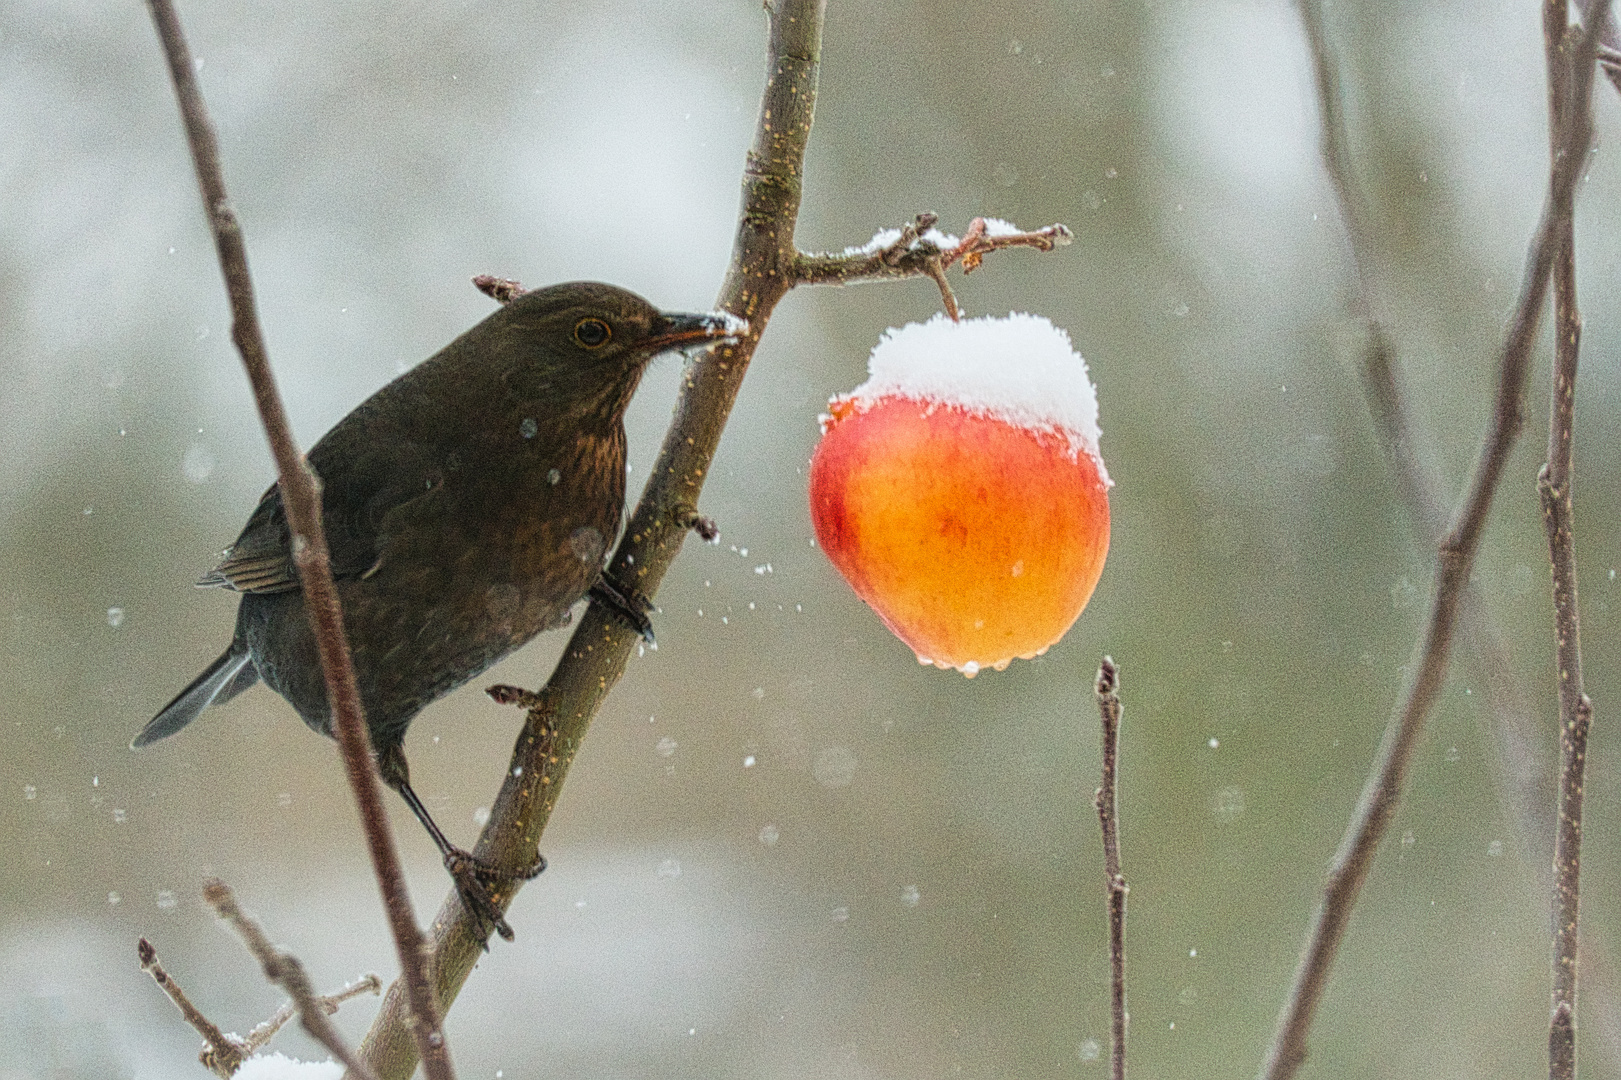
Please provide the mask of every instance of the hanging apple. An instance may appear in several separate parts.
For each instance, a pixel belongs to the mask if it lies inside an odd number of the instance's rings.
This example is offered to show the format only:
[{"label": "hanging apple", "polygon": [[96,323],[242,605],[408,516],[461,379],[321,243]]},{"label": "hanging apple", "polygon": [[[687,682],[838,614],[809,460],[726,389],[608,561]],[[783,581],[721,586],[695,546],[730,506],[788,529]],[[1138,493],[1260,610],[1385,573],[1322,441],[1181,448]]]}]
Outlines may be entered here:
[{"label": "hanging apple", "polygon": [[854,590],[923,662],[969,675],[1042,654],[1066,632],[1086,605],[1101,574],[1109,543],[1108,475],[1099,453],[1096,397],[1084,362],[1063,331],[1041,316],[1017,314],[955,322],[942,316],[887,332],[871,353],[868,382],[831,402],[811,465],[809,502],[819,545]]}]

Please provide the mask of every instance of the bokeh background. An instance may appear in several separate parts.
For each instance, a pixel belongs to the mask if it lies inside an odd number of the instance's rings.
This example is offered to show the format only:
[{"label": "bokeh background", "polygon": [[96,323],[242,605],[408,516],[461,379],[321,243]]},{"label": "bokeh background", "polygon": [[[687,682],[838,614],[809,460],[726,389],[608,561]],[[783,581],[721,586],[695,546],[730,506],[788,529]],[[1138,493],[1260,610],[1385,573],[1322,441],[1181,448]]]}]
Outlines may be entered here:
[{"label": "bokeh background", "polygon": [[[515,904],[516,945],[495,943],[449,1017],[462,1077],[1097,1077],[1108,1053],[1093,671],[1104,652],[1120,661],[1126,705],[1121,796],[1130,906],[1131,1065],[1141,1077],[1252,1075],[1271,1031],[1320,882],[1405,673],[1428,596],[1432,561],[1394,490],[1359,387],[1343,233],[1316,152],[1316,109],[1300,25],[1285,0],[1174,0],[1162,4],[834,0],[799,235],[803,247],[841,248],[930,208],[955,232],[977,213],[1073,227],[1076,244],[1055,254],[1007,253],[959,285],[970,313],[1036,310],[1068,328],[1097,381],[1113,495],[1113,553],[1090,609],[1046,657],[972,680],[923,668],[846,589],[811,543],[804,475],[826,397],[856,385],[879,332],[938,309],[928,281],[799,292],[784,302],[759,351],[703,497],[722,543],[689,542],[658,597],[659,650],[637,657],[592,729],[543,845],[552,867]],[[133,0],[0,2],[0,924],[0,1078],[198,1077],[195,1036],[135,964],[141,934],[219,1023],[245,1032],[280,1001],[198,896],[205,875],[221,875],[326,987],[395,966],[335,751],[262,689],[140,755],[127,740],[228,639],[235,605],[190,585],[234,536],[272,472],[239,365],[170,90],[145,9]],[[755,0],[515,4],[291,2],[183,5],[249,248],[281,388],[305,446],[367,394],[492,310],[469,276],[613,280],[672,308],[708,308],[723,275],[763,71],[764,16]],[[1356,175],[1373,227],[1372,278],[1389,310],[1416,413],[1455,491],[1479,444],[1495,351],[1546,184],[1545,92],[1536,3],[1398,2],[1331,8],[1329,30],[1344,71]],[[1542,1069],[1548,979],[1542,861],[1552,810],[1516,815],[1504,775],[1536,776],[1536,762],[1500,754],[1480,669],[1460,661],[1429,726],[1316,1027],[1306,1076],[1461,1077]],[[1578,229],[1586,338],[1579,390],[1577,506],[1589,688],[1595,700],[1584,915],[1595,992],[1584,999],[1583,1051],[1595,1069],[1617,1065],[1610,954],[1621,946],[1618,593],[1621,177],[1610,150],[1621,102],[1598,86],[1599,149],[1580,194]],[[1541,344],[1529,415],[1478,564],[1476,583],[1510,650],[1493,672],[1524,691],[1533,748],[1546,759],[1555,745],[1548,570],[1533,485],[1545,435],[1547,342]],[[469,843],[498,785],[520,718],[478,692],[485,682],[542,683],[565,638],[552,634],[418,718],[407,743],[418,788],[453,834]],[[630,414],[634,491],[667,423],[681,367],[662,360]],[[427,840],[389,796],[421,917],[436,911],[447,885]],[[358,1038],[375,1007],[368,999],[338,1018]],[[319,1056],[292,1030],[276,1046]]]}]

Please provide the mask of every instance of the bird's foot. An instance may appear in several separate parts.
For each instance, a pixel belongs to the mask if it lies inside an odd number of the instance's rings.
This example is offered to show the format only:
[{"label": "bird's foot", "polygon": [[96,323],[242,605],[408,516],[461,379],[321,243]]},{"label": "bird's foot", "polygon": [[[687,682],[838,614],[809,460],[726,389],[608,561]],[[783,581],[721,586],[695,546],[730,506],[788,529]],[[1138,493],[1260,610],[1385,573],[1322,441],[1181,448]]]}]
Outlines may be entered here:
[{"label": "bird's foot", "polygon": [[532,880],[547,868],[545,857],[537,853],[534,862],[527,867],[515,872],[500,869],[462,849],[451,847],[445,854],[444,865],[452,877],[463,905],[477,924],[480,938],[487,952],[489,933],[492,929],[508,942],[514,940],[515,934],[494,894],[515,880]]},{"label": "bird's foot", "polygon": [[648,599],[633,589],[620,585],[604,571],[589,591],[590,598],[601,605],[632,629],[648,644],[656,644],[652,623],[648,617],[655,609]]}]

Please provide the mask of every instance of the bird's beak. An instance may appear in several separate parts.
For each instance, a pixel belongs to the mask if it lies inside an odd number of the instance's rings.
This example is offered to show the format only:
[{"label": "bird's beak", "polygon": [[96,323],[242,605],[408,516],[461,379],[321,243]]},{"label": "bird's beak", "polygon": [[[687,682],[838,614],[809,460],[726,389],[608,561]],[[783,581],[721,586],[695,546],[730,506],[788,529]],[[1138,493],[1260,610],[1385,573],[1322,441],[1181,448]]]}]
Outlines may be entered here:
[{"label": "bird's beak", "polygon": [[748,331],[747,321],[723,312],[701,314],[679,313],[662,313],[663,324],[654,335],[644,341],[644,346],[657,350],[682,348],[729,339],[736,339]]}]

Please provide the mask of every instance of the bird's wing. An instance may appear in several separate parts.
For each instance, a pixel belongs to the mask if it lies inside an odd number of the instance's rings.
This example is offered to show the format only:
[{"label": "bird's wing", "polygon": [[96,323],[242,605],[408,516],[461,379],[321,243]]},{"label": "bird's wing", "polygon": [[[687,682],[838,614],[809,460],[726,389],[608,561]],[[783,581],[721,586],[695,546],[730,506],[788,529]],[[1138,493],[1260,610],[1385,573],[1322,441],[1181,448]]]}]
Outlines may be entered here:
[{"label": "bird's wing", "polygon": [[[419,445],[392,446],[386,450],[367,450],[345,462],[335,446],[330,453],[324,439],[309,456],[313,467],[323,481],[322,498],[323,522],[334,578],[364,578],[376,569],[380,557],[379,542],[382,520],[390,511],[433,490],[440,474],[431,465],[432,454]],[[272,485],[264,494],[237,541],[227,549],[221,562],[197,584],[201,586],[222,586],[239,592],[265,594],[289,591],[300,587],[291,549],[291,533],[278,485]]]}]

